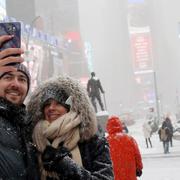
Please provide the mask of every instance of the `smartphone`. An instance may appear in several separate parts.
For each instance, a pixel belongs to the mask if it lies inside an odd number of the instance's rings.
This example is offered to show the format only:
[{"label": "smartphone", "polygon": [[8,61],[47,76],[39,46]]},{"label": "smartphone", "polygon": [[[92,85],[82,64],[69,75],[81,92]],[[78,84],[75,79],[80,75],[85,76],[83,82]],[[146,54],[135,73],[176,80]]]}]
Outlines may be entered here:
[{"label": "smartphone", "polygon": [[11,39],[5,42],[1,45],[0,50],[1,51],[8,48],[20,48],[21,46],[21,23],[19,22],[7,22],[3,23],[0,23],[0,36],[3,35],[13,35],[15,36]]},{"label": "smartphone", "polygon": [[[3,35],[13,35],[15,36],[11,39],[7,41],[2,44],[1,43],[0,50],[1,51],[8,48],[20,48],[21,46],[21,23],[19,22],[6,22],[4,23],[0,23],[0,36]],[[14,65],[18,63],[9,63],[11,64],[6,64],[9,65]],[[15,56],[21,56],[18,54],[14,54],[16,55],[12,55]]]}]

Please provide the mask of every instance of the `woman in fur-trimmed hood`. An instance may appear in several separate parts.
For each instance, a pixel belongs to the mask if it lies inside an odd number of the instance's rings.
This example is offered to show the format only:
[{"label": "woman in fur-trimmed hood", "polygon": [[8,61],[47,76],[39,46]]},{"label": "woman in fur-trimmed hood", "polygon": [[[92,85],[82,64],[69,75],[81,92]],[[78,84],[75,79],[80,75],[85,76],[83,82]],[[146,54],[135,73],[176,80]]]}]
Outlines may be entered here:
[{"label": "woman in fur-trimmed hood", "polygon": [[29,117],[33,122],[34,126],[33,133],[33,140],[37,148],[38,152],[39,165],[41,173],[41,179],[57,179],[64,180],[62,179],[81,180],[87,179],[96,180],[113,180],[113,174],[112,165],[109,152],[109,145],[104,137],[100,137],[96,134],[97,130],[97,122],[95,114],[86,91],[80,84],[78,81],[69,77],[62,77],[62,76],[55,79],[51,79],[44,83],[37,89],[33,93],[27,106]]}]

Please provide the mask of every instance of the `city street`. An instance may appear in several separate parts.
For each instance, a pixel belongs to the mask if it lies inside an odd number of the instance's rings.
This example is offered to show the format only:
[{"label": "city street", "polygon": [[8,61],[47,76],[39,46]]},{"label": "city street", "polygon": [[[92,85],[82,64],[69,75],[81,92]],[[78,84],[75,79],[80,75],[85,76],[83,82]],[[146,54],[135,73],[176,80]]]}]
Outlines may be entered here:
[{"label": "city street", "polygon": [[121,179],[134,180],[138,174],[137,180],[180,180],[180,46],[180,0],[113,0],[109,1],[99,0],[13,0],[0,0],[0,180],[66,179],[96,179],[117,180]]}]

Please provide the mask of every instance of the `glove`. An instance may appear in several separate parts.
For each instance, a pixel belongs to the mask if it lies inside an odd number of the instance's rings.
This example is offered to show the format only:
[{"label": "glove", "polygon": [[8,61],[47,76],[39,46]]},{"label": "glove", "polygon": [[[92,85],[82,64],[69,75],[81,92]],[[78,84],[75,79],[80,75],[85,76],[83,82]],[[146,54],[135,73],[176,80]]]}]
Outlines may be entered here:
[{"label": "glove", "polygon": [[142,174],[142,170],[138,169],[136,171],[136,176],[140,177]]},{"label": "glove", "polygon": [[57,149],[56,149],[51,146],[46,146],[46,148],[42,154],[41,158],[43,163],[44,168],[49,171],[51,171],[52,167],[54,164],[55,157],[56,155]]},{"label": "glove", "polygon": [[66,156],[70,156],[68,157],[72,158],[72,155],[69,150],[65,147],[64,146],[60,146],[57,150],[55,157],[55,159],[61,160],[62,159]]},{"label": "glove", "polygon": [[66,148],[62,146],[61,146],[57,149],[56,149],[51,146],[47,146],[43,153],[42,154],[42,158],[41,156],[43,164],[43,165],[45,169],[45,170],[49,171],[53,171],[55,166],[57,166],[58,162],[62,160],[65,156],[69,156],[71,159],[72,155],[67,148]]},{"label": "glove", "polygon": [[43,166],[46,171],[55,172],[61,177],[62,175],[62,179],[80,179],[80,175],[81,177],[83,172],[81,168],[81,167],[76,164],[72,158],[72,154],[70,153],[68,149],[63,146],[61,146],[57,149],[56,149],[51,146],[47,146],[42,155],[42,158]]}]

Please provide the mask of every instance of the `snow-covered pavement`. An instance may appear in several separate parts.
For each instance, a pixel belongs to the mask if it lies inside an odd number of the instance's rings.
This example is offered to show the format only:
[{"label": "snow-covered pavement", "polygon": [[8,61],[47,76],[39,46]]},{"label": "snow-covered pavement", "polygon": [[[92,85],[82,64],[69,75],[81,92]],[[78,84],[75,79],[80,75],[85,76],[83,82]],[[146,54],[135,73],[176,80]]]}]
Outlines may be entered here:
[{"label": "snow-covered pavement", "polygon": [[143,166],[144,164],[143,172],[142,176],[137,180],[179,180],[180,178],[180,173],[179,175],[180,169],[180,157],[173,157],[169,156],[165,157],[160,157],[160,156],[157,158],[143,158]]}]

